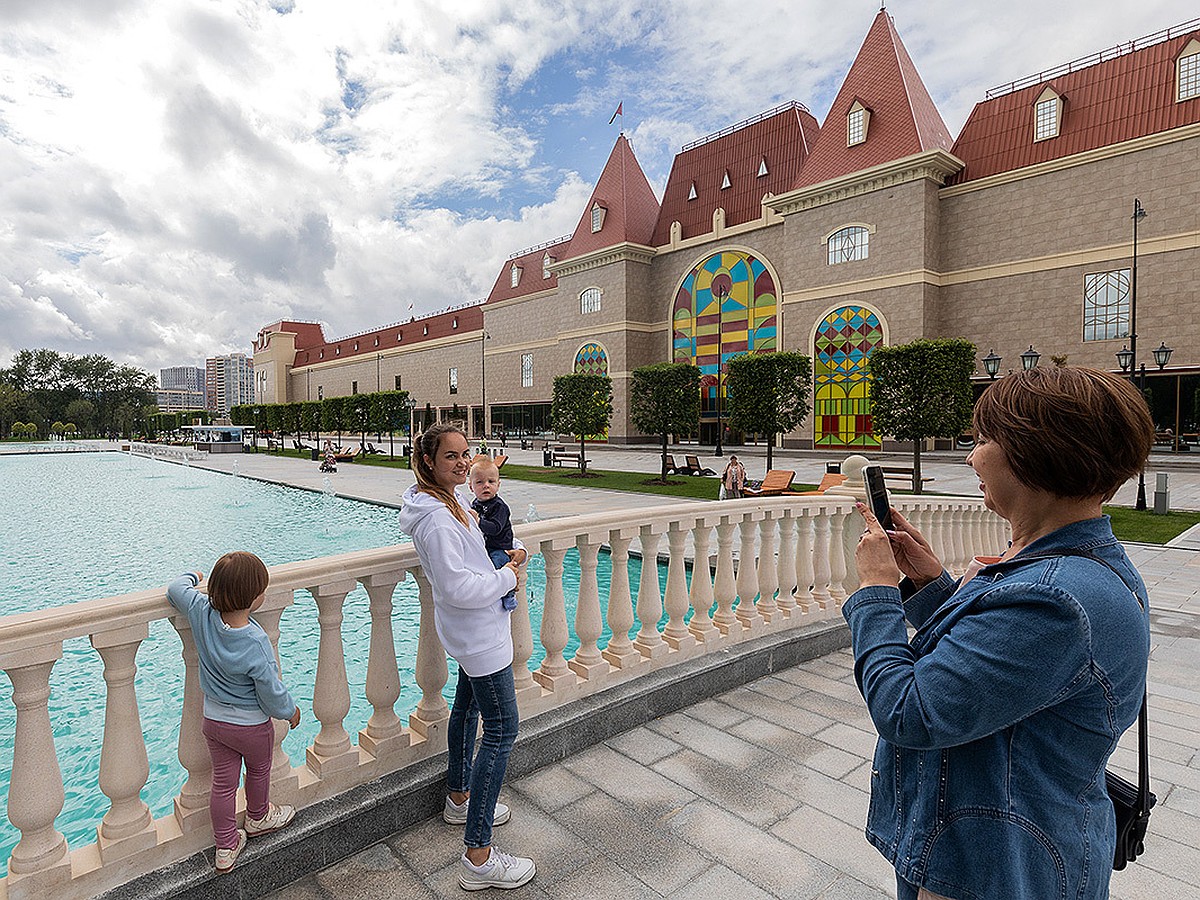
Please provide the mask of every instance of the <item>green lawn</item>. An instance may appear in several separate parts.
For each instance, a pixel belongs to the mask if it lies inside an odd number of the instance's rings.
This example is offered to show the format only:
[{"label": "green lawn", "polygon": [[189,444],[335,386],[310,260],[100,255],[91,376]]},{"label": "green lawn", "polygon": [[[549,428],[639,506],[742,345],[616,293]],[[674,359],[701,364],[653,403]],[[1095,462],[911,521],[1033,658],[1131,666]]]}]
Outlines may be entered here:
[{"label": "green lawn", "polygon": [[1200,512],[1192,511],[1176,511],[1163,515],[1156,515],[1149,511],[1138,511],[1127,507],[1107,506],[1103,509],[1111,518],[1114,533],[1119,540],[1158,544],[1163,544],[1200,522]]}]

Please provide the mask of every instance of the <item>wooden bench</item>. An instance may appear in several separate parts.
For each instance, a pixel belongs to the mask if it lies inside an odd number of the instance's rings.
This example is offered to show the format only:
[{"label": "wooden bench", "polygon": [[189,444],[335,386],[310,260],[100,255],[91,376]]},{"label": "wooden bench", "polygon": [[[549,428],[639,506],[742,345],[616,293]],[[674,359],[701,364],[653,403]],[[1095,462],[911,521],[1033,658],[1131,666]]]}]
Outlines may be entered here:
[{"label": "wooden bench", "polygon": [[[885,481],[897,487],[907,488],[911,489],[912,485],[913,473],[912,467],[897,467],[881,466],[881,469],[884,474]],[[936,479],[932,476],[922,476],[921,480],[922,484],[930,483]]]},{"label": "wooden bench", "polygon": [[769,470],[764,478],[760,487],[755,489],[747,487],[743,492],[745,496],[776,496],[788,492],[795,474],[792,470]]},{"label": "wooden bench", "polygon": [[680,469],[679,472],[695,476],[712,476],[717,474],[714,470],[702,466],[697,456],[689,455],[685,457],[686,465],[685,469]]},{"label": "wooden bench", "polygon": [[832,473],[828,472],[824,474],[820,483],[816,489],[812,491],[790,491],[787,493],[799,496],[804,495],[817,495],[826,493],[830,488],[840,486],[846,481],[846,476],[839,473]]},{"label": "wooden bench", "polygon": [[554,466],[563,466],[568,464],[573,467],[580,468],[585,464],[590,464],[592,460],[584,460],[579,452],[573,451],[569,451],[561,447],[552,448],[551,455],[551,464]]}]

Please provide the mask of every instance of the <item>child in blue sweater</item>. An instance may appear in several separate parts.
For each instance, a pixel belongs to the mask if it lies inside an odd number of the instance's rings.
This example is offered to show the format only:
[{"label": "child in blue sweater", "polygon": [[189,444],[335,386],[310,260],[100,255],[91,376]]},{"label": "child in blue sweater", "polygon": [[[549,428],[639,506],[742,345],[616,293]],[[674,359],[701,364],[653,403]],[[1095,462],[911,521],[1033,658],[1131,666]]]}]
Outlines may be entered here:
[{"label": "child in blue sweater", "polygon": [[[199,679],[204,698],[202,731],[212,759],[211,819],[216,849],[215,867],[222,875],[232,868],[249,837],[270,833],[288,824],[295,815],[294,807],[271,804],[268,797],[274,740],[273,718],[288,721],[292,729],[300,725],[300,710],[281,681],[275,655],[264,629],[250,617],[262,604],[269,578],[265,564],[254,554],[240,551],[224,555],[215,564],[207,585],[207,596],[196,589],[204,575],[198,572],[181,575],[168,586],[167,600],[189,619],[199,658]],[[246,819],[244,831],[236,826],[236,794],[243,764],[245,768]]]}]

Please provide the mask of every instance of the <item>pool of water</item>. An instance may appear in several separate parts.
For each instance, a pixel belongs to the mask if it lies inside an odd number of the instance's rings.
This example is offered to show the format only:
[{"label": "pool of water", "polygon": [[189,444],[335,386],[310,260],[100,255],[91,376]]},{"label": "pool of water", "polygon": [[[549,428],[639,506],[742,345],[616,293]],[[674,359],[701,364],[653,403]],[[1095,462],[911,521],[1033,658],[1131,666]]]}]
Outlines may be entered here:
[{"label": "pool of water", "polygon": [[[232,549],[250,549],[271,565],[408,541],[399,529],[397,510],[124,454],[90,454],[10,456],[0,457],[0,508],[6,511],[6,526],[0,532],[0,616],[162,586],[182,571],[208,571],[219,556]],[[85,638],[67,642],[51,677],[51,716],[67,797],[56,825],[75,847],[95,840],[95,828],[108,807],[97,783],[103,732],[104,688],[101,659]],[[142,796],[156,817],[167,814],[186,776],[176,756],[184,679],[180,639],[168,622],[152,623],[149,638],[138,651],[137,695],[151,772]],[[319,633],[315,603],[306,592],[297,592],[295,603],[283,614],[279,649],[286,682],[301,707],[304,721],[282,744],[295,766],[320,728],[311,712]],[[352,704],[343,726],[355,737],[372,713],[364,695],[369,636],[368,596],[360,586],[346,598],[342,631]],[[406,718],[421,696],[408,665],[415,660],[419,618],[416,586],[410,581],[399,585],[394,596],[393,627],[402,685],[396,712]],[[12,760],[15,714],[8,677],[0,675],[0,794],[7,795]],[[536,665],[543,653],[537,640],[545,575],[540,556],[530,560],[528,579]],[[570,623],[578,593],[578,554],[571,550],[565,564],[564,583]],[[6,860],[20,833],[0,819],[0,860]],[[611,569],[608,555],[601,554],[599,575],[602,609],[606,603]],[[630,560],[630,580],[635,596],[640,572],[639,560]],[[458,672],[452,659],[446,696],[451,696]],[[665,589],[666,568],[659,566],[660,589]],[[566,655],[578,645],[573,635]]]}]

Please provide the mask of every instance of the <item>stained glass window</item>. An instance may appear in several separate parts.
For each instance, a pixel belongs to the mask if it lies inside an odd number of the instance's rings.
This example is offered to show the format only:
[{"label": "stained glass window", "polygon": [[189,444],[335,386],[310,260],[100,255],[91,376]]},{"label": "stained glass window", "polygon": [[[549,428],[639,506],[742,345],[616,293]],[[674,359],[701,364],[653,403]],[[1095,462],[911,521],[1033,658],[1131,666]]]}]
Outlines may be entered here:
[{"label": "stained glass window", "polygon": [[1130,325],[1130,268],[1084,275],[1083,341],[1105,340],[1128,337]]},{"label": "stained glass window", "polygon": [[814,350],[814,441],[816,446],[863,447],[879,447],[879,438],[873,433],[867,364],[870,353],[884,340],[878,315],[867,307],[845,306],[830,312],[818,325]]},{"label": "stained glass window", "polygon": [[848,226],[839,230],[830,236],[828,240],[828,264],[833,265],[866,259],[869,254],[869,231],[866,227],[858,226]]},{"label": "stained glass window", "polygon": [[573,370],[575,374],[585,374],[608,375],[608,362],[605,349],[599,344],[594,342],[590,342],[583,345],[576,354]]}]

